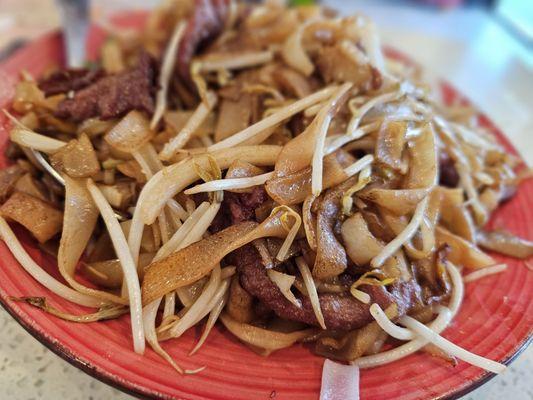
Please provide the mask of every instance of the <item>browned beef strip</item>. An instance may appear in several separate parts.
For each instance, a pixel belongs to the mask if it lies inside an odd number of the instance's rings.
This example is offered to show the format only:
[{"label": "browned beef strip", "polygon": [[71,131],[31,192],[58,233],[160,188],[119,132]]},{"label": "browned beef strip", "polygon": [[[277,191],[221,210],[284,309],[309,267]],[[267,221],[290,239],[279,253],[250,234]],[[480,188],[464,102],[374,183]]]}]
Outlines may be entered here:
[{"label": "browned beef strip", "polygon": [[[351,330],[363,327],[374,320],[368,309],[372,303],[377,303],[384,309],[394,302],[398,307],[399,315],[404,315],[419,297],[416,285],[409,283],[395,284],[390,294],[383,286],[361,286],[361,289],[368,293],[372,299],[370,304],[365,304],[359,301],[348,294],[343,295],[326,293],[318,295],[327,328],[333,330]],[[237,267],[240,274],[240,281],[243,288],[256,297],[273,311],[280,318],[297,321],[318,326],[309,298],[301,297],[302,305],[300,309],[286,299],[278,288],[269,278],[258,254],[254,247],[249,245],[234,252],[231,256],[231,260]]]},{"label": "browned beef strip", "polygon": [[57,71],[53,73],[45,79],[41,80],[38,85],[40,89],[44,92],[46,96],[49,96],[62,93],[66,93],[72,90],[80,90],[90,85],[104,76],[105,72],[101,69],[70,68],[72,69],[65,69]]},{"label": "browned beef strip", "polygon": [[229,0],[195,0],[195,4],[193,14],[189,19],[178,50],[176,69],[179,76],[189,87],[192,84],[190,74],[190,62],[200,46],[204,45],[222,32],[228,12]]},{"label": "browned beef strip", "polygon": [[142,53],[136,66],[117,74],[107,76],[76,93],[73,98],[63,100],[59,105],[55,115],[61,118],[66,118],[76,121],[81,121],[93,117],[97,117],[104,120],[119,117],[132,110],[144,111],[152,114],[154,107],[154,100],[156,72],[155,61],[146,53]]},{"label": "browned beef strip", "polygon": [[440,185],[453,188],[459,184],[459,175],[454,165],[453,159],[444,151],[439,151],[439,164],[440,176],[439,181]]},{"label": "browned beef strip", "polygon": [[256,186],[251,193],[235,193],[224,191],[224,199],[219,212],[212,224],[210,230],[213,232],[217,232],[231,225],[245,221],[255,219],[255,210],[269,198],[265,190],[262,186]]},{"label": "browned beef strip", "polygon": [[[399,316],[405,314],[413,305],[421,303],[421,295],[419,287],[414,280],[406,283],[396,283],[390,286],[390,293],[385,287],[377,286],[362,286],[361,289],[368,293],[372,299],[371,303],[367,305],[359,301],[348,294],[335,294],[325,293],[318,295],[327,328],[334,330],[353,330],[364,326],[374,320],[369,312],[369,305],[376,302],[384,309],[394,302],[398,307]],[[270,279],[262,262],[259,254],[253,245],[247,245],[231,253],[227,258],[229,262],[237,267],[242,287],[281,318],[319,326],[308,297],[301,297],[302,307],[297,307],[286,299],[278,288]],[[254,219],[254,210],[267,200],[268,196],[262,187],[256,187],[252,193],[235,193],[225,192],[224,201],[217,219],[211,227],[218,231],[229,225],[248,220]]]}]

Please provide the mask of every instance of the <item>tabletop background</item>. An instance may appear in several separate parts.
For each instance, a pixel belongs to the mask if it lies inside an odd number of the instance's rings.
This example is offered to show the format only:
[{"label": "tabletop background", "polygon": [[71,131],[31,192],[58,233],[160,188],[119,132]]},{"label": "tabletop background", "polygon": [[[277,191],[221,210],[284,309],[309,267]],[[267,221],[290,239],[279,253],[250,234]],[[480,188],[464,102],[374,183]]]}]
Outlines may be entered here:
[{"label": "tabletop background", "polygon": [[[530,166],[533,165],[533,54],[531,42],[525,42],[512,35],[501,22],[480,9],[456,9],[438,12],[401,6],[378,0],[368,1],[349,1],[335,0],[326,2],[346,14],[361,11],[374,19],[380,29],[384,43],[395,47],[413,57],[434,76],[443,76],[455,85],[495,122],[517,147]],[[53,354],[32,337],[1,308],[0,313],[0,374],[1,397],[16,400],[44,399],[89,400],[103,399],[122,400],[132,398],[90,377]],[[20,38],[31,38],[57,26],[58,20],[51,0],[0,0],[0,49],[10,46]],[[533,349],[531,345],[511,366],[508,371],[466,396],[467,400],[499,400],[503,398],[517,400],[533,399]],[[99,18],[116,9],[134,5],[151,6],[156,0],[95,0],[93,13]]]}]

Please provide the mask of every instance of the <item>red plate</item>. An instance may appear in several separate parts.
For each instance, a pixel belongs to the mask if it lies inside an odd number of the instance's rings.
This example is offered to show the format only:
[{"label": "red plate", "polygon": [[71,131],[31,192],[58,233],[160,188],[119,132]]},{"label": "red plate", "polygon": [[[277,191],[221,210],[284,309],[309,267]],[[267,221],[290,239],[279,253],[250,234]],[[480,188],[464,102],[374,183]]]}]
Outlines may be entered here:
[{"label": "red plate", "polygon": [[[323,359],[312,354],[308,348],[297,346],[277,352],[266,359],[252,353],[221,327],[217,327],[197,355],[188,357],[197,336],[192,330],[179,340],[163,345],[181,365],[191,369],[208,366],[203,372],[192,376],[180,376],[149,348],[144,356],[133,353],[128,316],[112,321],[84,324],[69,323],[49,315],[27,305],[10,301],[7,296],[47,296],[52,303],[69,312],[78,313],[86,311],[83,307],[70,304],[47,291],[28,275],[11,255],[4,243],[0,241],[0,300],[5,309],[29,332],[50,349],[74,365],[95,377],[120,389],[138,396],[187,399],[309,399],[318,397]],[[533,275],[522,262],[495,255],[496,259],[509,265],[506,272],[467,285],[465,300],[459,314],[444,334],[446,338],[472,352],[507,364],[530,343],[533,320]],[[425,354],[415,354],[397,362],[361,373],[361,399],[404,399],[455,398],[465,394],[490,379],[493,375],[462,362],[454,368]],[[9,107],[20,71],[25,69],[36,76],[63,59],[59,34],[49,34],[25,47],[0,66],[0,108]],[[524,238],[533,239],[533,214],[531,203],[533,196],[533,179],[522,184],[516,196],[497,211],[491,222],[492,226],[503,227]],[[39,251],[34,241],[20,229],[16,232],[31,256],[48,271],[57,277],[55,262]],[[6,117],[2,114],[0,118],[0,167],[5,167],[7,162],[3,155],[8,136]],[[513,147],[485,116],[480,116],[483,123],[495,132],[509,152],[517,154]],[[449,101],[459,96],[451,86],[443,85]],[[101,43],[102,35],[92,35],[91,46],[93,50]]]}]

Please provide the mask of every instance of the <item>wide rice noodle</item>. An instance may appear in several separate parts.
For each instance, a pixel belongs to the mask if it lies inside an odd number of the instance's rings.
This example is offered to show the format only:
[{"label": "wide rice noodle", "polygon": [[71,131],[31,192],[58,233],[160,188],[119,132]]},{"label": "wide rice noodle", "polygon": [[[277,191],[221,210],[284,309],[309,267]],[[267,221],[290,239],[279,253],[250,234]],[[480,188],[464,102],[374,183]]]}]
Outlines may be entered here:
[{"label": "wide rice noodle", "polygon": [[31,276],[48,289],[57,295],[70,301],[77,304],[89,307],[97,307],[103,304],[100,299],[76,291],[58,281],[43,270],[40,266],[36,264],[23,247],[3,217],[0,216],[0,236],[7,246],[15,258],[21,265]]},{"label": "wide rice noodle", "polygon": [[249,52],[242,52],[235,54],[223,55],[219,56],[215,55],[196,61],[200,63],[199,70],[202,72],[217,72],[223,70],[232,70],[252,67],[268,63],[273,60],[273,55],[272,51],[266,50],[267,51]]},{"label": "wide rice noodle", "polygon": [[418,229],[421,223],[429,200],[429,196],[426,196],[417,206],[411,220],[404,230],[394,239],[384,247],[380,254],[379,254],[371,260],[371,264],[372,268],[378,268],[382,266],[386,259],[392,256],[396,251],[400,249],[402,245],[412,238]]},{"label": "wide rice noodle", "polygon": [[176,152],[184,147],[198,129],[203,123],[217,102],[217,98],[214,92],[208,91],[204,100],[199,105],[180,132],[167,143],[165,145],[159,156],[162,160],[169,161],[174,156]]},{"label": "wide rice noodle", "polygon": [[75,278],[76,267],[93,233],[99,213],[83,180],[72,179],[65,175],[65,203],[63,227],[57,259],[59,271],[65,280],[76,290],[82,293],[99,298],[103,301],[107,301],[120,304],[128,304],[127,300],[113,294],[100,290],[89,288],[78,282]]},{"label": "wide rice noodle", "polygon": [[[165,168],[157,173],[144,187],[140,194],[133,217],[128,239],[130,249],[135,261],[138,257],[144,225],[149,225],[154,222],[165,203],[187,186],[198,179],[194,163],[206,169],[209,163],[209,156],[201,155],[194,158],[189,158],[181,162]],[[245,146],[217,151],[210,154],[212,158],[221,169],[227,169],[236,158],[259,166],[273,165],[280,151],[280,146],[264,145]],[[147,219],[152,221],[146,223]]]},{"label": "wide rice noodle", "polygon": [[216,143],[208,148],[210,152],[239,145],[259,134],[264,131],[277,125],[281,122],[304,110],[309,107],[326,99],[329,98],[336,89],[336,87],[326,87],[289,105],[284,107],[278,111],[252,125],[220,142]]},{"label": "wide rice noodle", "polygon": [[285,62],[291,67],[302,73],[304,76],[310,76],[314,70],[314,66],[304,49],[302,43],[302,37],[304,30],[310,25],[307,23],[299,26],[286,40],[282,47],[281,54]]},{"label": "wide rice noodle", "polygon": [[288,347],[299,341],[304,339],[312,334],[315,330],[309,329],[287,333],[278,332],[272,331],[247,324],[238,322],[234,320],[228,315],[226,313],[222,313],[220,319],[226,328],[239,339],[246,343],[269,351],[273,351]]}]

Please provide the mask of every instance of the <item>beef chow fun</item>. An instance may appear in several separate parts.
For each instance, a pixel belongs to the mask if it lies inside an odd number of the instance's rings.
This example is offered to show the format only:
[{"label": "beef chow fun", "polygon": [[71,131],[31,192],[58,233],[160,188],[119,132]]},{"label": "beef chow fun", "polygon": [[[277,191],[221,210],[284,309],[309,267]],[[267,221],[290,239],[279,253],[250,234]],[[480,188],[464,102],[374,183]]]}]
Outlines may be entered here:
[{"label": "beef chow fun", "polygon": [[[165,341],[177,339],[197,324],[203,331],[191,354],[201,349],[217,321],[253,351],[265,356],[296,343],[309,343],[315,354],[367,368],[391,362],[419,350],[454,364],[459,359],[496,373],[505,366],[467,351],[439,336],[460,309],[465,283],[507,269],[484,250],[525,259],[533,255],[533,244],[508,232],[486,229],[491,213],[514,196],[520,182],[531,174],[516,157],[508,153],[480,122],[474,109],[462,104],[442,105],[418,69],[383,54],[375,24],[363,15],[342,16],[322,6],[286,6],[281,0],[255,4],[226,0],[167,1],[151,13],[140,31],[113,29],[102,46],[99,58],[85,69],[54,69],[39,78],[22,71],[11,108],[3,111],[12,123],[6,153],[12,164],[0,172],[0,236],[26,271],[56,295],[93,310],[73,316],[43,297],[16,298],[61,318],[80,323],[118,318],[129,312],[134,351],[143,354],[146,342],[179,372],[200,372],[182,369],[164,349]],[[46,252],[56,257],[62,280],[56,280],[31,259],[10,227],[21,224]]]}]

